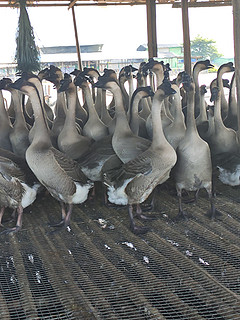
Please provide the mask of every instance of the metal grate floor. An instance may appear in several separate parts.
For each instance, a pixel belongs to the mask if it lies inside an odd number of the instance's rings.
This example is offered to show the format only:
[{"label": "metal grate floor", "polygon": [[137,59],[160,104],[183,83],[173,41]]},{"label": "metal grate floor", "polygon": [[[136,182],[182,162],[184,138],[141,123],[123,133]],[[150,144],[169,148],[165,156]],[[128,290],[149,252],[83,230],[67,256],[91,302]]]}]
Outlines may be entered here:
[{"label": "metal grate floor", "polygon": [[167,188],[159,188],[156,202],[159,212],[155,212],[157,219],[146,223],[152,229],[146,235],[137,236],[130,232],[127,211],[123,208],[119,210],[103,206],[100,197],[93,203],[88,202],[74,208],[71,225],[67,230],[53,231],[47,224],[60,220],[60,212],[58,203],[48,195],[41,196],[25,214],[23,220],[23,230],[13,235],[1,235],[0,270],[0,319],[45,319],[108,319],[119,320],[123,319],[146,320],[154,319],[165,320],[231,320],[240,319],[240,230],[239,189],[225,186],[218,182],[217,189],[216,207],[223,213],[216,221],[210,221],[206,216],[208,205],[207,197],[201,193],[197,204],[184,205],[192,216],[189,220],[177,222],[173,219],[177,213],[177,199],[170,183]]}]

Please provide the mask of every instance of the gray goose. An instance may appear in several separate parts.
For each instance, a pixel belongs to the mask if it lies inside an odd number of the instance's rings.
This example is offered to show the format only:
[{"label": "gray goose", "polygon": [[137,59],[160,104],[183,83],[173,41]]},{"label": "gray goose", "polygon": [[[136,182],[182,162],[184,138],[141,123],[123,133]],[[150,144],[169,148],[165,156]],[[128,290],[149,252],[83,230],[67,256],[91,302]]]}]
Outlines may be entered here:
[{"label": "gray goose", "polygon": [[74,80],[75,85],[80,87],[83,91],[86,104],[87,104],[89,117],[83,128],[83,135],[87,136],[87,137],[96,141],[99,140],[105,136],[107,136],[109,132],[107,126],[101,121],[95,108],[93,100],[89,86],[88,78],[85,76],[84,72],[82,72],[77,75]]},{"label": "gray goose", "polygon": [[[26,152],[26,160],[30,168],[38,179],[46,188],[52,196],[60,202],[62,210],[62,219],[59,224],[54,225],[57,226],[66,226],[69,224],[72,211],[73,205],[83,203],[88,197],[89,190],[92,186],[92,182],[90,182],[82,172],[78,163],[53,147],[49,135],[46,124],[46,120],[43,114],[43,107],[36,87],[31,83],[21,78],[11,85],[30,97],[34,111],[35,125],[35,133],[32,142]],[[65,206],[66,204],[68,207],[67,212]]]},{"label": "gray goose", "polygon": [[134,134],[144,138],[148,138],[146,127],[146,120],[139,116],[139,110],[140,102],[148,97],[151,97],[155,94],[150,86],[145,86],[147,87],[139,87],[133,92],[130,103],[129,122],[130,127],[132,131]]},{"label": "gray goose", "polygon": [[99,86],[112,92],[114,96],[115,104],[115,109],[116,125],[114,133],[112,139],[112,145],[115,152],[122,162],[125,163],[133,159],[142,152],[146,150],[150,146],[151,142],[147,139],[134,135],[130,128],[127,118],[126,112],[124,106],[122,93],[120,87],[117,82],[104,76],[100,76],[98,81],[94,86]]},{"label": "gray goose", "polygon": [[11,159],[1,156],[0,157],[0,225],[2,225],[1,223],[5,208],[9,208],[14,209],[14,214],[16,210],[18,215],[16,225],[15,227],[7,229],[1,233],[12,233],[16,232],[20,230],[22,226],[22,220],[23,210],[30,205],[35,201],[40,184],[36,183],[32,185],[29,184],[29,180],[25,171],[13,161]]},{"label": "gray goose", "polygon": [[223,121],[227,116],[228,112],[228,102],[225,96],[223,79],[223,74],[225,73],[232,72],[235,70],[232,62],[228,62],[228,63],[223,64],[218,68],[217,75],[217,87],[219,88],[221,97],[221,113]]},{"label": "gray goose", "polygon": [[24,159],[26,150],[30,144],[29,139],[29,131],[23,114],[22,103],[21,99],[22,97],[21,93],[15,89],[11,88],[11,86],[9,86],[12,82],[12,80],[8,78],[4,78],[0,80],[0,89],[8,90],[11,94],[12,99],[13,103],[14,113],[14,117],[13,128],[9,134],[9,136],[11,143],[12,147],[12,151],[17,155]]},{"label": "gray goose", "polygon": [[195,117],[199,115],[200,107],[200,92],[199,77],[199,73],[205,70],[207,70],[213,67],[214,67],[210,62],[210,60],[205,60],[198,61],[194,64],[193,71],[193,78],[195,86]]},{"label": "gray goose", "polygon": [[6,149],[10,151],[12,151],[12,147],[11,143],[10,138],[9,136],[13,128],[9,117],[5,107],[4,99],[3,97],[2,90],[0,90],[0,147]]},{"label": "gray goose", "polygon": [[173,95],[172,100],[172,111],[174,114],[174,118],[172,122],[172,123],[164,128],[164,133],[167,140],[175,150],[176,150],[180,142],[184,137],[186,129],[185,120],[184,115],[182,111],[181,101],[180,90],[177,84],[172,84],[172,88],[176,93]]},{"label": "gray goose", "polygon": [[88,150],[90,145],[94,141],[89,138],[80,134],[77,128],[76,119],[76,110],[77,92],[77,88],[73,83],[70,75],[66,74],[64,76],[64,80],[61,81],[61,85],[57,92],[66,91],[67,106],[65,122],[63,128],[58,136],[57,141],[58,149],[63,152],[67,154],[71,158],[75,160],[79,158]]},{"label": "gray goose", "polygon": [[153,138],[150,146],[142,153],[132,160],[124,164],[117,170],[116,169],[107,171],[104,174],[104,179],[105,183],[108,187],[108,198],[110,202],[117,204],[125,205],[128,204],[128,211],[130,219],[130,227],[133,232],[137,234],[146,232],[148,229],[137,226],[133,217],[133,205],[136,204],[139,211],[139,204],[145,201],[157,185],[166,181],[169,177],[170,171],[175,164],[177,158],[174,150],[165,138],[161,124],[160,112],[163,101],[166,96],[173,93],[173,91],[169,82],[163,82],[156,92],[153,98],[152,108],[153,118]]},{"label": "gray goose", "polygon": [[178,218],[186,217],[186,213],[182,207],[182,190],[191,191],[196,191],[195,199],[197,199],[199,190],[203,188],[207,191],[210,203],[210,214],[213,219],[218,211],[215,208],[212,192],[212,166],[210,149],[207,143],[202,139],[200,137],[197,131],[194,115],[194,97],[195,87],[190,77],[186,74],[184,82],[184,86],[187,93],[187,118],[186,133],[184,138],[180,142],[177,149],[177,163],[173,171],[176,184],[177,194],[179,201],[179,207]]},{"label": "gray goose", "polygon": [[236,131],[238,131],[238,121],[237,110],[237,106],[236,91],[235,93],[236,87],[236,80],[235,73],[234,71],[231,81],[229,91],[228,110],[228,114],[226,118],[224,119],[224,123],[226,127],[234,129]]},{"label": "gray goose", "polygon": [[208,139],[208,142],[210,146],[212,157],[215,157],[215,155],[220,154],[224,152],[236,152],[237,149],[238,151],[239,146],[236,131],[230,128],[228,128],[224,125],[221,114],[221,93],[217,86],[212,89],[211,101],[214,101],[214,131]]}]

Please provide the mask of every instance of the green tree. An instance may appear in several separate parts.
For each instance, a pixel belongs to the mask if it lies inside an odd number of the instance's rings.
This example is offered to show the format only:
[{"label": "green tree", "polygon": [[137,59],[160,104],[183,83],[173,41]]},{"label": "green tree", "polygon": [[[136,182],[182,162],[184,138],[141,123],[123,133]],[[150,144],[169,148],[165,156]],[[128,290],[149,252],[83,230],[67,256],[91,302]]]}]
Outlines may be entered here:
[{"label": "green tree", "polygon": [[215,41],[211,39],[204,38],[199,35],[195,38],[195,39],[191,41],[191,55],[196,57],[200,57],[203,59],[208,59],[212,61],[213,60],[217,58],[222,56],[223,55],[219,53],[215,45],[216,41]]}]

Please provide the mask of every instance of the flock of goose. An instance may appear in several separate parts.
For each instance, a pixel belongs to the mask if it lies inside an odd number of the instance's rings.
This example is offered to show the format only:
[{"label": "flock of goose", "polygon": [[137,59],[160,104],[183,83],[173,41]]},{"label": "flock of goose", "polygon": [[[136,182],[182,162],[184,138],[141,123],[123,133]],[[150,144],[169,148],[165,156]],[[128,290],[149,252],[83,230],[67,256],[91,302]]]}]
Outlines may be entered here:
[{"label": "flock of goose", "polygon": [[[17,225],[2,232],[9,233],[16,232],[21,229],[23,209],[33,203],[41,190],[46,190],[61,204],[61,221],[52,226],[68,226],[74,204],[81,204],[94,194],[94,182],[102,182],[106,189],[104,204],[127,205],[130,221],[130,228],[135,233],[144,233],[149,229],[137,225],[134,219],[135,215],[143,219],[147,218],[142,212],[141,205],[155,189],[171,176],[175,181],[179,205],[177,217],[181,218],[187,215],[183,208],[182,191],[194,191],[197,200],[199,189],[206,189],[209,199],[209,215],[213,218],[219,213],[214,204],[213,189],[213,172],[217,171],[221,181],[232,186],[240,184],[240,166],[237,107],[235,88],[234,66],[231,62],[218,67],[217,78],[210,83],[211,97],[211,106],[205,101],[206,85],[199,86],[199,73],[212,67],[209,60],[199,61],[194,65],[192,78],[185,72],[180,72],[174,80],[170,81],[169,74],[171,70],[168,65],[150,58],[148,62],[142,62],[138,69],[128,64],[118,74],[112,69],[105,69],[102,75],[94,68],[86,68],[82,71],[75,69],[71,74],[64,73],[58,68],[52,65],[36,74],[23,72],[15,82],[5,77],[0,82],[0,225],[6,208],[12,208]],[[43,78],[53,83],[57,91],[57,98],[54,110],[46,104],[42,83]],[[3,97],[3,89],[11,92],[11,103],[7,107]],[[222,77],[228,72],[234,72],[230,83]],[[229,88],[229,100],[225,97],[224,86]],[[112,99],[108,104],[106,98],[111,91]],[[79,90],[83,98],[80,100]],[[24,96],[28,96],[27,103]]]}]

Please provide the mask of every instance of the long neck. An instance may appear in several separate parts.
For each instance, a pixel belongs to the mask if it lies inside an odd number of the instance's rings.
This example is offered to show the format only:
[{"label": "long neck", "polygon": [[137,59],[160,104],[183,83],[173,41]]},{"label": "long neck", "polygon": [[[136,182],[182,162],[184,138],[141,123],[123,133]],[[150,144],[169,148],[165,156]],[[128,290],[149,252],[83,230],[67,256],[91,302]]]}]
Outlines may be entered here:
[{"label": "long neck", "polygon": [[115,107],[116,125],[115,132],[123,133],[126,132],[132,132],[129,125],[126,114],[124,106],[122,93],[120,87],[116,84],[115,84],[111,86],[111,89],[110,89],[114,96],[115,103]]},{"label": "long neck", "polygon": [[69,88],[66,92],[67,102],[67,109],[65,121],[64,126],[66,125],[67,127],[74,128],[76,124],[75,125],[76,111],[77,93],[77,89],[75,85],[70,83]]},{"label": "long neck", "polygon": [[229,100],[229,114],[233,115],[237,117],[237,103],[235,90],[236,88],[236,81],[235,74],[234,74],[230,85]]},{"label": "long neck", "polygon": [[199,103],[200,108],[200,112],[199,117],[201,120],[201,121],[205,121],[209,120],[207,118],[207,113],[205,101],[205,97],[204,94],[200,94],[200,105]]},{"label": "long neck", "polygon": [[221,100],[221,113],[223,117],[223,118],[227,115],[228,109],[228,103],[225,96],[223,84],[222,78],[225,71],[223,67],[218,73],[217,78],[217,83],[219,90],[220,88]]},{"label": "long neck", "polygon": [[94,106],[93,97],[92,99],[91,91],[87,83],[83,83],[82,87],[84,94],[85,101],[87,105],[88,109],[89,117],[95,117],[99,118],[99,117]]},{"label": "long neck", "polygon": [[2,126],[3,124],[8,126],[11,127],[11,125],[9,117],[5,107],[4,99],[3,97],[2,90],[0,90],[0,125]]},{"label": "long neck", "polygon": [[214,103],[214,118],[215,128],[219,128],[220,125],[220,127],[224,126],[221,114],[221,97],[220,92],[215,102]]},{"label": "long neck", "polygon": [[34,120],[35,118],[34,127],[35,129],[33,138],[32,143],[33,144],[39,143],[40,142],[44,142],[45,145],[52,146],[48,131],[47,126],[46,120],[43,113],[43,107],[41,103],[41,100],[36,90],[35,89],[29,88],[28,93],[29,97],[31,100],[34,113]]},{"label": "long neck", "polygon": [[185,128],[185,122],[184,115],[182,111],[181,100],[180,90],[178,86],[176,85],[173,86],[173,88],[176,92],[173,96],[171,110],[171,112],[173,108],[173,114],[174,122],[177,123],[181,123]]},{"label": "long neck", "polygon": [[163,106],[164,96],[163,94],[157,91],[156,92],[153,99],[152,106],[152,130],[153,134],[152,141],[152,145],[154,148],[163,146],[167,143],[168,143],[165,137],[162,126],[161,114],[161,110]]},{"label": "long neck", "polygon": [[130,109],[130,117],[129,121],[130,127],[133,133],[137,135],[138,135],[139,129],[138,109],[139,103],[143,97],[145,93],[140,91],[132,100],[131,98]]},{"label": "long neck", "polygon": [[194,90],[193,88],[188,92],[187,99],[187,132],[197,132],[196,124],[195,120],[194,111]]},{"label": "long neck", "polygon": [[26,126],[25,117],[24,119],[22,104],[22,93],[21,93],[15,89],[11,89],[12,101],[13,99],[14,106],[15,118],[14,127],[19,126]]}]

